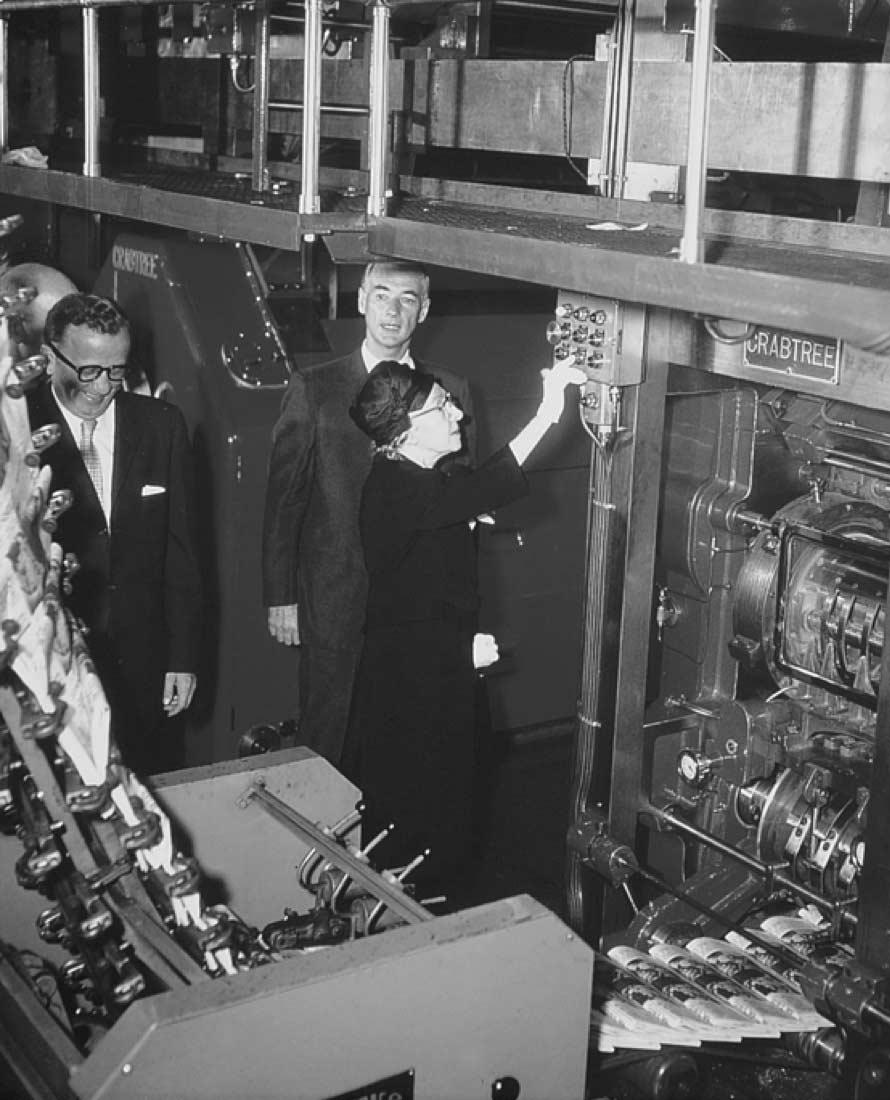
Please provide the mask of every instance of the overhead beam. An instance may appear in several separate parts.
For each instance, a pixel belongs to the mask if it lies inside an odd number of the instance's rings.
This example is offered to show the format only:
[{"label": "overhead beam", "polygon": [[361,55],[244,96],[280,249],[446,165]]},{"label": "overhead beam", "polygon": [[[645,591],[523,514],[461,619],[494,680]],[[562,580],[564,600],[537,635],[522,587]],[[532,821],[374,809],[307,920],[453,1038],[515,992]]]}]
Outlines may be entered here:
[{"label": "overhead beam", "polygon": [[678,263],[679,233],[649,229],[599,233],[584,222],[569,224],[551,219],[521,219],[509,211],[498,217],[487,211],[485,227],[462,228],[458,212],[439,209],[433,219],[381,218],[369,227],[369,249],[375,253],[689,312],[755,322],[845,340],[864,350],[885,354],[890,350],[890,287],[886,262],[870,261],[862,256],[816,253],[745,243],[707,241],[705,263]]}]

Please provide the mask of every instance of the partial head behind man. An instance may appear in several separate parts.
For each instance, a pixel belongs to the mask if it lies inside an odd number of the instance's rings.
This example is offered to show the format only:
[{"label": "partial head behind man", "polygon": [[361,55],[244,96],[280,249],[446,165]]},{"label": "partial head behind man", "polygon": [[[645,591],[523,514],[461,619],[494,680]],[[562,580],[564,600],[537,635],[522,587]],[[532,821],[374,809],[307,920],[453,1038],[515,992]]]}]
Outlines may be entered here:
[{"label": "partial head behind man", "polygon": [[17,311],[15,333],[20,352],[23,356],[33,354],[40,350],[46,318],[52,306],[62,298],[77,291],[77,285],[59,270],[40,263],[23,263],[10,268],[0,276],[0,294],[16,294],[27,289],[33,290],[34,294],[30,301],[24,302]]},{"label": "partial head behind man", "polygon": [[59,300],[51,309],[46,319],[43,350],[48,359],[48,370],[56,397],[73,415],[86,419],[95,419],[102,415],[117,395],[122,385],[131,347],[131,334],[129,321],[113,300],[86,293],[72,293]]}]

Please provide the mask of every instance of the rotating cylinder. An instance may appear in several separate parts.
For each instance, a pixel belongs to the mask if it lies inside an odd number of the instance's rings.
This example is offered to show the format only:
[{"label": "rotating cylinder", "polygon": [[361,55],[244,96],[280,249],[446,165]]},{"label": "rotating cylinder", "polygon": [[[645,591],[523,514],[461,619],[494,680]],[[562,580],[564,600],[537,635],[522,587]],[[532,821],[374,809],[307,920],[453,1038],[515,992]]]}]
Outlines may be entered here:
[{"label": "rotating cylinder", "polygon": [[777,686],[787,690],[800,684],[797,700],[808,698],[809,684],[874,711],[883,649],[886,603],[887,547],[890,524],[887,513],[873,505],[836,499],[820,502],[808,496],[794,501],[775,515],[771,529],[759,532],[739,576],[733,610],[733,653],[748,666],[764,668]]}]

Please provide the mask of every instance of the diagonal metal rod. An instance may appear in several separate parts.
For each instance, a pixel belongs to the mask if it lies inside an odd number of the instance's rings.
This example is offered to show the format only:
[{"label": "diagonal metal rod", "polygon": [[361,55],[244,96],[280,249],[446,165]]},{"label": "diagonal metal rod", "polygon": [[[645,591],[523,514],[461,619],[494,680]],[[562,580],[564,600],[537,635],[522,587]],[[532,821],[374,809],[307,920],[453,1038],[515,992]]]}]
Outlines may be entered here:
[{"label": "diagonal metal rod", "polygon": [[834,911],[838,910],[842,923],[855,927],[858,921],[857,915],[845,909],[839,910],[837,906],[827,901],[824,896],[776,868],[771,867],[763,861],[711,835],[687,821],[677,814],[650,804],[640,813],[651,815],[661,822],[668,824],[699,842],[742,864],[765,879],[770,880],[777,886],[795,893],[804,900],[812,903],[822,910]]},{"label": "diagonal metal rod", "polygon": [[266,789],[262,779],[256,779],[241,797],[238,804],[245,805],[251,801],[257,801],[264,810],[291,829],[312,847],[316,848],[340,869],[344,871],[357,883],[387,905],[395,913],[411,924],[433,919],[433,914],[404,893],[402,889],[392,885],[381,875],[355,856],[301,813]]}]

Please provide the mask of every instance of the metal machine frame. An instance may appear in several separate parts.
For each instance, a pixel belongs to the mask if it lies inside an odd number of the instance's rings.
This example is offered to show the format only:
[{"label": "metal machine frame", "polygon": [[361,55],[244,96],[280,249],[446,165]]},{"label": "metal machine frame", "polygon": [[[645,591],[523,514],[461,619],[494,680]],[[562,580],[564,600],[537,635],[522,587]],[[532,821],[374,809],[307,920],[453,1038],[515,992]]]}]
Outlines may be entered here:
[{"label": "metal machine frame", "polygon": [[[220,157],[197,173],[100,174],[96,4],[84,10],[84,174],[0,166],[0,190],[11,198],[300,251],[308,273],[320,238],[335,261],[386,255],[546,286],[557,294],[552,354],[573,359],[588,372],[581,419],[591,438],[584,654],[568,843],[568,910],[574,928],[600,947],[627,939],[644,946],[684,924],[715,933],[774,903],[816,905],[846,955],[842,966],[801,966],[802,990],[868,1058],[856,1081],[857,1097],[888,1082],[886,898],[890,887],[890,807],[877,793],[890,767],[890,700],[874,686],[890,680],[883,625],[888,470],[886,356],[890,352],[887,207],[886,64],[713,61],[715,0],[698,0],[691,57],[676,28],[678,6],[658,0],[618,3],[605,48],[590,59],[511,61],[430,52],[390,58],[391,17],[424,5],[376,0],[364,25],[371,42],[365,59],[324,65],[320,56],[321,0],[305,6],[307,61],[292,67],[274,64],[268,50],[269,7],[256,4],[254,140],[250,164]],[[858,182],[856,221],[847,223],[706,208],[708,170]],[[404,170],[417,150],[489,151],[573,160],[597,196],[424,177]],[[834,341],[837,370],[813,370],[813,362],[759,362],[745,351],[753,332],[766,330],[809,343]],[[323,171],[315,154],[325,125],[362,143],[364,161],[356,172]],[[267,131],[298,132],[285,101],[302,82],[301,164],[268,162]],[[805,526],[818,575],[799,577],[789,545]],[[813,1040],[808,1058],[837,1070],[846,1048],[835,1038]],[[651,167],[675,170],[677,190],[655,192],[631,186]],[[834,523],[834,505],[870,526],[867,542]],[[20,9],[44,6],[40,0],[2,0],[0,28]],[[0,146],[7,142],[6,100],[0,106]],[[778,548],[778,581],[764,564]],[[786,645],[794,624],[807,644]],[[814,603],[821,585],[834,598]]]}]

